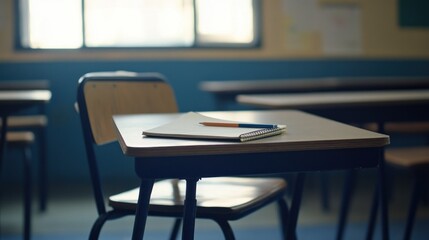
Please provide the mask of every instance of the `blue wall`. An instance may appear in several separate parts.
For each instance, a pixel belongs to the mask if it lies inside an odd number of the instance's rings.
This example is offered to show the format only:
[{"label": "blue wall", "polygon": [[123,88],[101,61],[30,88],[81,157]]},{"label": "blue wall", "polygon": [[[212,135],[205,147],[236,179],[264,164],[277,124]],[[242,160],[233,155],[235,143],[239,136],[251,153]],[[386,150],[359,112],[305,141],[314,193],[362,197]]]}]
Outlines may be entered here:
[{"label": "blue wall", "polygon": [[[213,60],[197,61],[199,60],[163,61],[80,61],[46,62],[0,63],[0,80],[49,79],[53,96],[48,108],[49,125],[48,132],[48,156],[50,176],[51,181],[76,180],[87,180],[88,176],[80,125],[73,107],[75,101],[77,82],[80,76],[88,72],[121,70],[143,72],[159,72],[165,75],[175,89],[181,111],[191,111],[214,110],[214,101],[212,97],[198,89],[199,82],[205,80],[236,80],[325,77],[332,76],[416,76],[429,75],[429,61],[419,60],[229,60],[225,61]],[[132,159],[123,157],[117,144],[104,147],[108,154],[103,154],[106,163],[102,170],[105,177],[110,179],[133,178],[132,170],[133,166]],[[3,178],[14,180],[20,174],[12,171],[14,163],[7,161],[3,168]]]}]

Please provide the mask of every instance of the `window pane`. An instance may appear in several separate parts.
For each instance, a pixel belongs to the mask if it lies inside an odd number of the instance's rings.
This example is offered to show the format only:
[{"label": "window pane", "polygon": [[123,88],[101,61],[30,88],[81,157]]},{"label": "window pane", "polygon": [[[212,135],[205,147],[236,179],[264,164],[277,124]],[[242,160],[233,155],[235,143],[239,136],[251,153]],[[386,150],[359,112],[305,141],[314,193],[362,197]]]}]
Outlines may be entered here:
[{"label": "window pane", "polygon": [[155,46],[187,46],[192,45],[194,38],[194,31],[193,4],[192,0],[85,0],[85,42],[88,47],[115,47],[119,46],[128,47]]},{"label": "window pane", "polygon": [[198,41],[200,42],[217,43],[240,43],[249,44],[253,42],[255,38],[254,29],[254,21],[253,0],[197,0],[197,19],[198,27],[197,25]]},{"label": "window pane", "polygon": [[23,26],[21,27],[26,31],[22,33],[27,41],[22,44],[32,48],[78,48],[82,46],[82,28],[81,5],[81,1],[73,0],[28,0],[26,6],[28,10],[28,16],[27,21],[22,22]]}]

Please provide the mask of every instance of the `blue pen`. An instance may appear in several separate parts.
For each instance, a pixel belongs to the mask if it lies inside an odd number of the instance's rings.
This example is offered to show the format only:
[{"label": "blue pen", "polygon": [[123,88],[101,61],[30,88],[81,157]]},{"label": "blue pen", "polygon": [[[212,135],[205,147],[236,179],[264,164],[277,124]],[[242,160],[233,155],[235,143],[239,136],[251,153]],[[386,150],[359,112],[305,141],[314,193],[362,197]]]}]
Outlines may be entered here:
[{"label": "blue pen", "polygon": [[252,128],[275,128],[278,126],[274,124],[261,124],[243,123],[231,123],[213,122],[201,122],[199,123],[205,126],[225,127],[233,127]]}]

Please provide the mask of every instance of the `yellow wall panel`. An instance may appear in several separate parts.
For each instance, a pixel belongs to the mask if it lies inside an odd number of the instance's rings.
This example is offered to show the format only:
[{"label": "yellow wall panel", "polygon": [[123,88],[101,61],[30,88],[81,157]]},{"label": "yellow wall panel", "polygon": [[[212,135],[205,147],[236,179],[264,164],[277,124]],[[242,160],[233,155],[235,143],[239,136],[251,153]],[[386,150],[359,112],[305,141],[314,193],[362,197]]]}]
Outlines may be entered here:
[{"label": "yellow wall panel", "polygon": [[[262,10],[262,38],[260,47],[247,49],[188,49],[147,50],[92,50],[52,51],[35,51],[15,50],[14,45],[14,8],[13,0],[2,0],[0,8],[0,61],[43,61],[66,60],[78,60],[143,59],[151,59],[155,60],[170,59],[279,59],[302,58],[323,58],[340,57],[363,58],[429,58],[429,28],[400,28],[398,24],[398,17],[397,0],[315,0],[319,7],[335,4],[352,4],[359,8],[361,18],[361,36],[362,50],[360,54],[346,55],[328,55],[324,53],[323,48],[321,33],[317,31],[304,32],[291,38],[286,34],[290,20],[285,14],[285,3],[292,0],[261,0]],[[296,49],[297,44],[302,47]]]}]

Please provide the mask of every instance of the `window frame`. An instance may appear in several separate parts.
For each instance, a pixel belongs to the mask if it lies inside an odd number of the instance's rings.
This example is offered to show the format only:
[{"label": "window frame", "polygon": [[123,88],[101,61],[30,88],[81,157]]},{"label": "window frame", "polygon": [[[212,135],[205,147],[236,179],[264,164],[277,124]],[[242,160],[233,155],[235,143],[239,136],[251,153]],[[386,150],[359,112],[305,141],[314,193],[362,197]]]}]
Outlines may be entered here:
[{"label": "window frame", "polygon": [[[196,33],[194,43],[189,46],[139,46],[125,47],[127,46],[91,47],[87,46],[85,42],[85,16],[82,14],[82,31],[83,45],[79,48],[74,48],[70,49],[66,48],[32,48],[24,45],[22,39],[25,37],[22,20],[29,15],[22,15],[26,5],[22,3],[28,0],[18,0],[14,2],[14,18],[15,22],[14,31],[14,41],[15,49],[23,51],[58,52],[64,51],[65,52],[88,51],[96,51],[111,50],[118,51],[122,50],[126,51],[145,50],[169,50],[176,49],[180,50],[215,49],[254,49],[262,47],[262,7],[261,0],[252,0],[254,21],[253,25],[254,29],[254,41],[247,43],[214,43],[210,42],[202,43],[198,42],[198,36]],[[194,32],[196,32],[196,14],[194,11]],[[82,13],[84,10],[84,0],[82,0]],[[194,8],[196,3],[193,0]]]}]

